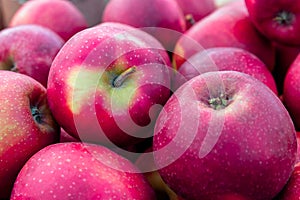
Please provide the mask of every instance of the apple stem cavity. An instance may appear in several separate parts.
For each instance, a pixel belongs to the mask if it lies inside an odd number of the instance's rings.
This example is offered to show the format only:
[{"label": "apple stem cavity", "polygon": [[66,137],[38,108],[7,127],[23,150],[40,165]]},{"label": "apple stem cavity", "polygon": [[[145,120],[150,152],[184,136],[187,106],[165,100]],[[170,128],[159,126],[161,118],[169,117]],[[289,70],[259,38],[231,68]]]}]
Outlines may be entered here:
[{"label": "apple stem cavity", "polygon": [[16,66],[11,58],[10,58],[5,62],[1,62],[0,65],[0,69],[2,70],[6,70],[14,72],[18,72],[17,66]]},{"label": "apple stem cavity", "polygon": [[208,102],[210,106],[211,107],[216,110],[220,110],[223,109],[228,106],[229,102],[229,98],[224,94],[222,92],[219,97],[215,97],[208,100]]},{"label": "apple stem cavity", "polygon": [[136,66],[132,67],[126,70],[114,79],[113,83],[113,87],[117,87],[117,88],[121,86],[126,79],[132,74],[135,72],[136,72],[136,67],[134,67]]},{"label": "apple stem cavity", "polygon": [[194,25],[196,22],[192,14],[187,14],[185,17],[185,19],[189,24]]},{"label": "apple stem cavity", "polygon": [[42,116],[38,108],[34,106],[32,107],[31,108],[31,113],[36,123],[37,122],[39,124],[43,123],[42,122]]},{"label": "apple stem cavity", "polygon": [[293,13],[286,11],[280,11],[276,16],[274,19],[275,21],[281,25],[287,25],[285,26],[291,25],[295,18],[295,15]]}]

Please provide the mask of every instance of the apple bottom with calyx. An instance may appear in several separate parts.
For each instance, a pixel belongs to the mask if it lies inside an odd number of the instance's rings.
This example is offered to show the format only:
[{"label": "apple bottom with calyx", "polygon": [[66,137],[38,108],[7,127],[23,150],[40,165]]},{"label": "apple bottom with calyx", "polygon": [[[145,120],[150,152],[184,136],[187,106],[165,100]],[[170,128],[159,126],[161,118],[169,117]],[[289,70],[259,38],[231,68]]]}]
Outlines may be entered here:
[{"label": "apple bottom with calyx", "polygon": [[295,129],[289,114],[280,100],[271,90],[258,80],[246,74],[233,71],[222,71],[220,72],[207,72],[192,79],[180,87],[172,96],[165,105],[156,122],[153,141],[154,159],[161,176],[174,192],[186,199],[214,199],[218,197],[236,195],[248,199],[264,200],[274,198],[284,186],[292,173],[296,157],[297,146]]},{"label": "apple bottom with calyx", "polygon": [[0,111],[0,161],[0,199],[4,198],[8,198],[12,189],[14,181],[22,167],[31,156],[44,147],[53,143],[58,142],[60,130],[52,115],[48,106],[46,95],[46,90],[40,83],[28,76],[8,71],[0,70],[0,106],[1,104]]},{"label": "apple bottom with calyx", "polygon": [[11,200],[26,199],[45,199],[49,200],[54,199],[65,200],[69,199],[96,200],[108,199],[123,200],[133,199],[142,200],[151,200],[155,199],[154,192],[143,176],[131,162],[108,149],[104,147],[90,144],[78,143],[60,143],[46,147],[33,156],[24,166],[20,172],[14,185],[11,197]]}]

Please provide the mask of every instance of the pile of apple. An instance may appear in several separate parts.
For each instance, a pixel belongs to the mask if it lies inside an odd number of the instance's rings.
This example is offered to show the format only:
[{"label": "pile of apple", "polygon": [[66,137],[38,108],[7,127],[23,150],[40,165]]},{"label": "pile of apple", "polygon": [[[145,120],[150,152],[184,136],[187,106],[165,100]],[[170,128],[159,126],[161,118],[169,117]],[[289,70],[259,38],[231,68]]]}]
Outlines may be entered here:
[{"label": "pile of apple", "polygon": [[[291,200],[300,198],[300,152],[297,146],[300,134],[300,54],[300,24],[299,20],[300,0],[289,1],[273,0],[237,0],[228,2],[208,0],[93,0],[79,1],[53,0],[20,1],[20,6],[11,18],[8,26],[4,26],[0,32],[0,200],[24,200],[57,199],[100,200],[105,199],[128,200],[168,199],[175,200]],[[87,4],[92,13],[102,18],[87,19],[87,14],[77,7]]]}]

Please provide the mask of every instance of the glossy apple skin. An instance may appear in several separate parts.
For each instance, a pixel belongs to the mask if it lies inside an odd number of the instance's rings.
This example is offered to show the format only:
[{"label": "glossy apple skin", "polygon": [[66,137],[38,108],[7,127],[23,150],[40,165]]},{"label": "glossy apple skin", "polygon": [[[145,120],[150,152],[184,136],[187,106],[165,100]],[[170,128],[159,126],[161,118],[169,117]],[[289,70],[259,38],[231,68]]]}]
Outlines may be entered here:
[{"label": "glossy apple skin", "polygon": [[[110,0],[105,9],[103,15],[103,22],[117,22],[127,24],[139,28],[143,28],[148,27],[147,31],[153,35],[163,44],[165,48],[172,51],[176,42],[179,37],[179,35],[186,31],[186,27],[185,18],[183,13],[181,9],[175,0],[142,0],[144,1],[136,0]],[[156,27],[161,28],[165,29],[156,29]]]},{"label": "glossy apple skin", "polygon": [[[271,40],[282,44],[289,45],[300,45],[300,40],[299,36],[300,30],[300,20],[299,16],[300,10],[300,2],[292,0],[262,0],[258,1],[254,0],[245,0],[246,5],[252,22],[259,31]],[[280,13],[285,11],[292,14],[292,18],[290,22],[280,23],[276,20],[276,16],[280,14]]]},{"label": "glossy apple skin", "polygon": [[[218,72],[208,72],[194,78],[182,85],[171,97],[165,105],[156,122],[153,144],[155,163],[160,168],[159,172],[166,183],[179,195],[187,199],[215,199],[219,196],[233,194],[249,199],[271,199],[282,189],[292,173],[296,158],[297,145],[296,140],[296,133],[290,116],[278,97],[261,82],[246,74],[233,71],[222,71]],[[214,109],[209,102],[216,98],[221,97],[221,93],[227,96],[227,106],[218,110]]]},{"label": "glossy apple skin", "polygon": [[22,25],[22,26],[7,28],[0,32],[0,69],[9,70],[30,76],[39,82],[45,87],[47,87],[48,74],[53,60],[56,55],[64,43],[63,39],[50,29],[37,25]]},{"label": "glossy apple skin", "polygon": [[283,100],[290,114],[293,119],[295,126],[297,130],[300,130],[300,103],[299,105],[300,99],[300,56],[297,56],[297,57],[290,67],[285,77],[284,83],[283,96]]},{"label": "glossy apple skin", "polygon": [[[146,200],[151,200],[155,199],[153,190],[136,167],[129,161],[108,149],[104,147],[90,144],[76,143],[60,143],[46,147],[33,156],[24,166],[18,176],[13,189],[11,200],[28,199],[45,199],[49,200],[53,199],[68,200],[66,199],[99,200],[106,199],[125,200],[129,199]],[[111,168],[110,165],[112,165],[117,168]]]},{"label": "glossy apple skin", "polygon": [[[117,23],[104,23],[93,28],[87,29],[77,34],[66,43],[60,51],[54,60],[49,75],[49,80],[47,91],[50,107],[58,123],[70,134],[84,141],[109,145],[111,141],[116,144],[122,146],[130,146],[142,139],[134,137],[150,137],[147,134],[149,129],[155,125],[152,117],[158,116],[159,110],[152,109],[153,105],[158,104],[162,105],[166,102],[170,95],[171,73],[169,72],[170,68],[170,61],[166,52],[159,42],[147,33],[135,29],[135,28]],[[112,84],[117,77],[125,71],[133,67],[137,70],[124,80],[123,84],[119,87],[114,87]]]},{"label": "glossy apple skin", "polygon": [[[39,83],[33,79],[27,76],[13,72],[0,70],[0,95],[0,125],[1,129],[0,134],[0,179],[3,181],[0,181],[0,199],[9,197],[11,191],[16,177],[19,171],[28,159],[35,153],[44,147],[58,141],[59,137],[59,127],[52,116],[47,103],[46,94],[46,89]],[[35,120],[32,114],[32,107],[35,107],[39,110],[41,119]]]},{"label": "glossy apple skin", "polygon": [[32,0],[28,1],[21,6],[13,16],[10,22],[9,26],[11,27],[20,25],[25,24],[36,24],[44,26],[52,30],[62,37],[66,41],[76,33],[88,27],[87,23],[83,15],[71,2],[63,0]]},{"label": "glossy apple skin", "polygon": [[265,84],[276,94],[278,94],[276,86],[275,81],[271,73],[263,62],[253,54],[245,50],[240,48],[230,47],[216,47],[214,48],[210,48],[195,54],[184,63],[180,68],[177,73],[177,77],[174,81],[175,90],[185,82],[201,74],[211,71],[237,71],[245,73],[250,75],[259,80]]},{"label": "glossy apple skin", "polygon": [[200,20],[208,15],[216,9],[216,6],[214,1],[210,0],[176,0],[176,1],[182,10],[184,14],[187,21],[186,24],[188,30],[193,24],[192,22],[188,20],[190,16],[191,16],[194,23]]},{"label": "glossy apple skin", "polygon": [[239,0],[240,1],[233,2],[216,10],[208,16],[196,23],[180,38],[175,47],[174,54],[174,68],[179,69],[182,64],[190,57],[196,53],[205,49],[215,47],[235,47],[244,49],[252,53],[264,62],[269,69],[273,69],[275,61],[275,49],[270,41],[261,35],[255,28],[250,19],[245,5],[243,1]]}]

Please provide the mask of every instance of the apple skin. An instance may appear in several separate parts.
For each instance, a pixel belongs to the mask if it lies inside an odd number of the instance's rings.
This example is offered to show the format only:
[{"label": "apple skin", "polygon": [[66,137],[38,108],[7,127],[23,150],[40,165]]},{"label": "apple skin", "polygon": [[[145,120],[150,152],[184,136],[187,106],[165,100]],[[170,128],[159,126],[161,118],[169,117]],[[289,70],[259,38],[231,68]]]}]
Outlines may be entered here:
[{"label": "apple skin", "polygon": [[[108,149],[104,147],[90,144],[76,143],[60,143],[46,147],[34,155],[24,166],[20,172],[14,185],[11,197],[11,200],[30,199],[45,199],[49,200],[53,199],[68,200],[66,199],[97,200],[107,199],[124,200],[130,199],[145,200],[151,200],[155,199],[154,192],[143,176],[135,166],[131,162]],[[112,164],[115,168],[111,168]]]},{"label": "apple skin", "polygon": [[299,105],[300,99],[300,56],[298,56],[289,68],[284,80],[283,97],[284,104],[285,104],[294,122],[295,126],[297,130],[300,130],[300,103]]},{"label": "apple skin", "polygon": [[249,17],[244,1],[238,0],[240,1],[233,2],[216,10],[206,17],[195,24],[180,38],[175,47],[173,61],[175,69],[179,69],[182,64],[190,57],[196,53],[205,49],[215,47],[235,47],[244,49],[252,53],[265,63],[267,67],[271,70],[273,69],[275,61],[275,49],[271,42],[264,37],[256,30]]},{"label": "apple skin", "polygon": [[281,0],[259,0],[261,1],[253,0],[245,0],[245,1],[251,20],[257,29],[268,38],[271,40],[282,44],[294,46],[300,45],[300,40],[299,36],[300,30],[300,16],[299,18],[300,10],[300,1],[288,0],[283,1]]},{"label": "apple skin", "polygon": [[211,71],[237,71],[245,73],[250,75],[259,80],[265,84],[276,94],[278,94],[276,86],[275,81],[271,73],[263,62],[253,54],[245,50],[240,48],[230,47],[217,47],[213,48],[210,48],[195,54],[184,63],[180,68],[174,81],[175,90],[179,88],[183,83],[201,74]]},{"label": "apple skin", "polygon": [[247,199],[271,199],[284,187],[293,170],[296,158],[297,145],[295,129],[289,114],[277,96],[262,83],[256,79],[244,73],[233,71],[221,71],[219,72],[207,72],[192,79],[180,87],[171,97],[165,105],[156,122],[153,141],[154,157],[155,162],[161,176],[174,192],[186,199],[216,199],[217,196],[235,194]]},{"label": "apple skin", "polygon": [[216,9],[216,6],[214,1],[210,0],[176,0],[176,1],[182,10],[186,19],[186,25],[188,30],[195,22],[196,22],[200,20],[208,15]]},{"label": "apple skin", "polygon": [[10,27],[16,26],[24,24],[36,24],[47,27],[55,32],[59,35],[66,41],[76,33],[88,27],[86,20],[84,16],[71,2],[64,0],[30,0],[23,4],[17,11],[13,16],[9,24]]},{"label": "apple skin", "polygon": [[64,43],[63,39],[50,29],[37,25],[20,25],[20,26],[3,29],[0,33],[0,70],[8,70],[24,74],[33,78],[39,82],[45,87],[47,87],[48,74],[53,60],[56,55]]},{"label": "apple skin", "polygon": [[[148,133],[154,126],[154,121],[151,119],[157,117],[160,110],[153,107],[155,104],[164,105],[170,96],[171,73],[168,71],[171,69],[168,55],[160,43],[153,37],[145,32],[136,29],[127,25],[112,22],[102,24],[82,31],[67,41],[54,60],[49,73],[47,93],[50,107],[56,120],[62,127],[68,133],[84,142],[99,143],[109,146],[112,142],[118,146],[130,146],[144,139],[138,137],[149,137]],[[115,80],[127,71],[135,69],[135,71],[127,77],[119,87],[114,86]]]},{"label": "apple skin", "polygon": [[103,15],[103,22],[117,22],[127,24],[133,26],[137,28],[145,28],[144,30],[156,37],[164,46],[169,51],[173,50],[175,44],[181,34],[186,31],[186,27],[185,18],[183,13],[181,9],[175,0],[114,0],[110,0],[105,9]]},{"label": "apple skin", "polygon": [[0,101],[1,106],[0,111],[0,125],[1,129],[0,136],[0,179],[3,181],[0,181],[0,199],[9,197],[11,191],[16,177],[19,171],[28,159],[35,153],[44,147],[53,143],[58,142],[59,136],[59,127],[52,116],[47,103],[46,94],[46,89],[39,83],[33,79],[27,76],[13,72],[1,70],[0,73],[0,92],[1,96]]}]

